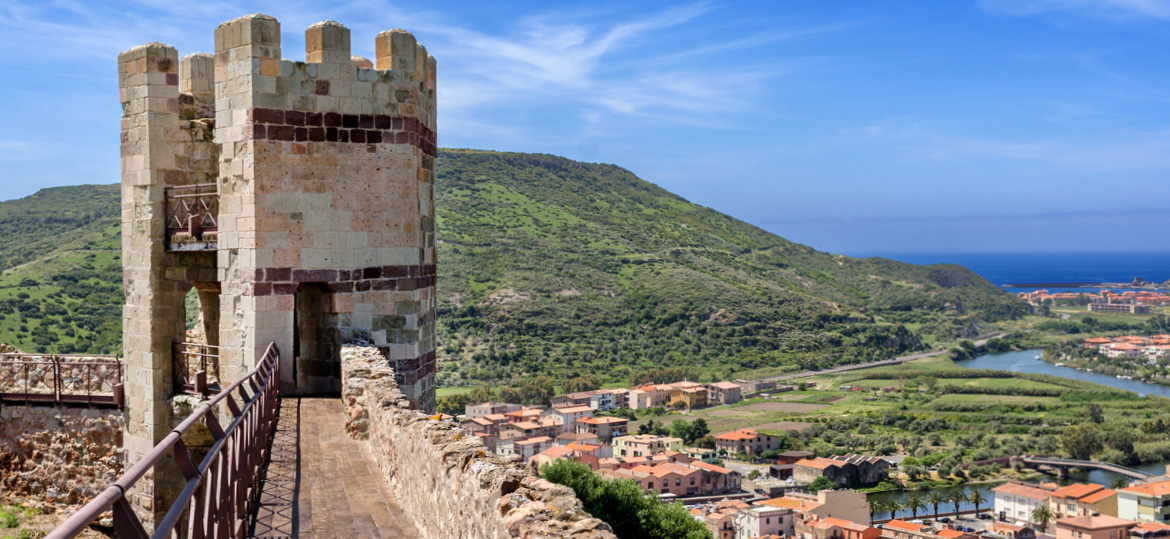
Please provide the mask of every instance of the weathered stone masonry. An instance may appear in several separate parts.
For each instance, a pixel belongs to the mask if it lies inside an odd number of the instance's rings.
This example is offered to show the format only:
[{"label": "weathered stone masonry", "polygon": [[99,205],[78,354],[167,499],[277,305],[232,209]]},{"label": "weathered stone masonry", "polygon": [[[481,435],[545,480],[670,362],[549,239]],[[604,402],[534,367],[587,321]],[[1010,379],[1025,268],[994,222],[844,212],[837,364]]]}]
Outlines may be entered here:
[{"label": "weathered stone masonry", "polygon": [[59,405],[2,405],[0,409],[0,499],[7,503],[44,504],[50,506],[84,503],[99,493],[123,473],[123,464],[119,449],[122,443],[123,417],[117,410]]},{"label": "weathered stone masonry", "polygon": [[479,439],[450,420],[440,421],[412,408],[394,381],[395,374],[376,348],[347,346],[342,349],[343,396],[348,414],[346,428],[352,437],[368,440],[380,467],[398,495],[397,500],[423,537],[503,539],[512,537],[541,538],[613,539],[613,535],[608,525],[586,513],[572,490],[529,474],[516,458],[499,457],[488,451]]},{"label": "weathered stone masonry", "polygon": [[[271,341],[281,350],[282,392],[324,393],[341,391],[338,354],[346,331],[369,331],[397,374],[401,391],[412,404],[426,411],[434,407],[435,339],[435,249],[436,63],[408,31],[389,30],[375,36],[375,62],[351,56],[349,29],[333,21],[318,22],[307,29],[305,62],[282,59],[280,23],[270,16],[251,15],[223,23],[215,30],[215,53],[180,57],[173,47],[157,43],[137,47],[119,55],[120,99],[122,103],[122,211],[125,302],[123,343],[126,366],[126,448],[128,464],[135,462],[168,433],[174,420],[173,343],[185,340],[184,296],[192,287],[198,291],[205,344],[219,347],[218,380],[229,384],[251,369]],[[177,470],[157,466],[135,497],[142,513],[160,515],[183,483]]]}]

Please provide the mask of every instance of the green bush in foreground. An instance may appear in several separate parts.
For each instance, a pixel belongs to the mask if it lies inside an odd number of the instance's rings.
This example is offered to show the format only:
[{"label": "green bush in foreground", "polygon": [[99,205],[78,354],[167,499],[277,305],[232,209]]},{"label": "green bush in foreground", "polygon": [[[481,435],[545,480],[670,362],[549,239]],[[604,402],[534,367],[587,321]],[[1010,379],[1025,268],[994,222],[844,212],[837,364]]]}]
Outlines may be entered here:
[{"label": "green bush in foreground", "polygon": [[678,539],[710,539],[711,535],[702,523],[694,519],[680,502],[662,503],[655,495],[645,492],[632,480],[607,480],[583,464],[565,460],[558,460],[541,468],[542,476],[549,481],[571,487],[582,502],[586,511],[609,524],[619,538]]}]

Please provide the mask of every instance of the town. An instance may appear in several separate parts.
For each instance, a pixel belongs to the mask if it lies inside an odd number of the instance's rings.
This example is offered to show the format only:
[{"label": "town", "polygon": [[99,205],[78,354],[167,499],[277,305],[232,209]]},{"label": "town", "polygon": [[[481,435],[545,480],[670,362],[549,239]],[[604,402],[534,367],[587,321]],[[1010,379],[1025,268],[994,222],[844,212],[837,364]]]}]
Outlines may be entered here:
[{"label": "town", "polygon": [[[983,491],[977,483],[968,494],[928,497],[912,492],[905,503],[867,499],[864,489],[900,475],[901,458],[868,456],[851,453],[818,455],[811,451],[781,450],[778,436],[748,428],[708,435],[706,431],[689,433],[690,440],[668,434],[631,433],[621,410],[644,410],[659,406],[687,409],[739,402],[742,398],[795,389],[770,382],[738,380],[701,384],[687,381],[570,393],[552,398],[550,407],[490,402],[468,404],[459,422],[494,451],[541,468],[563,459],[578,463],[607,478],[629,480],[664,501],[679,501],[718,539],[768,539],[788,537],[807,539],[977,539],[1032,539],[1052,536],[1058,539],[1145,539],[1170,536],[1170,476],[1154,476],[1114,489],[1091,483],[1058,484],[1045,479],[1035,483],[1010,480]],[[1170,335],[1094,340],[1107,350],[1109,345],[1156,347],[1170,343]],[[939,512],[939,504],[956,506],[954,511]],[[959,503],[975,503],[974,509],[959,510]],[[925,518],[933,500],[934,518]],[[911,519],[898,515],[911,510]],[[979,504],[990,503],[984,513]]]},{"label": "town", "polygon": [[1150,314],[1153,307],[1164,307],[1170,304],[1170,293],[1150,291],[1127,291],[1119,293],[1108,290],[1101,290],[1097,292],[1059,292],[1053,293],[1046,289],[1027,292],[1021,292],[1016,295],[1033,306],[1039,307],[1050,306],[1085,307],[1088,312],[1111,314]]}]

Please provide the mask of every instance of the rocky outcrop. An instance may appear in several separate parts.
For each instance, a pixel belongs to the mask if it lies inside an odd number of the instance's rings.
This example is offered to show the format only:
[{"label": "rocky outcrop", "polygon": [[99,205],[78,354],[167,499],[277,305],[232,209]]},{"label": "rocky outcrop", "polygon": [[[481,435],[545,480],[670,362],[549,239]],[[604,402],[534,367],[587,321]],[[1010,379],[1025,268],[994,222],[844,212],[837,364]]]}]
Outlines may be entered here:
[{"label": "rocky outcrop", "polygon": [[537,477],[516,459],[499,457],[488,451],[480,440],[451,420],[444,420],[410,408],[410,403],[394,383],[394,373],[377,348],[348,346],[341,351],[343,396],[348,414],[346,428],[351,437],[368,440],[386,478],[399,495],[398,501],[424,537],[499,538],[539,538],[614,539],[610,526],[586,513],[572,490]]}]

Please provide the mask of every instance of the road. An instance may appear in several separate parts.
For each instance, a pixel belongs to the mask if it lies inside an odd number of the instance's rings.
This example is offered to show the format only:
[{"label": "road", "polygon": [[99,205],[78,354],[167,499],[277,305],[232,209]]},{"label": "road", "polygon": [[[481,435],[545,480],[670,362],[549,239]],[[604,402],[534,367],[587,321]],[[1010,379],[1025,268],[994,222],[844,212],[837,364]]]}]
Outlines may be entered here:
[{"label": "road", "polygon": [[[806,377],[827,374],[898,364],[912,360],[938,356],[949,352],[945,350],[935,350],[937,351],[924,352],[867,363],[846,365],[820,370],[805,371],[766,378],[758,381],[780,381]],[[1000,332],[991,334],[978,340],[973,341],[976,346],[983,346],[989,339],[1000,337],[1007,333]]]}]

